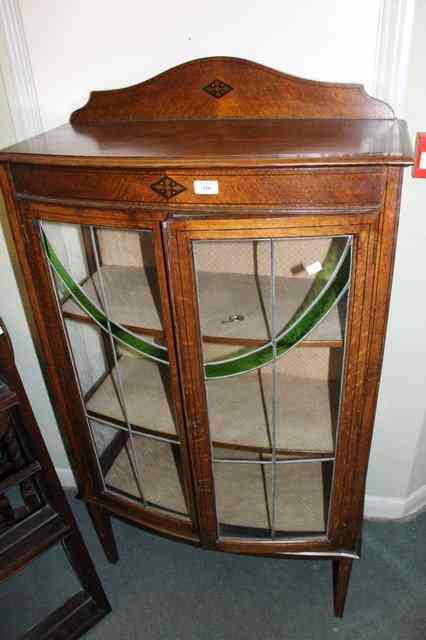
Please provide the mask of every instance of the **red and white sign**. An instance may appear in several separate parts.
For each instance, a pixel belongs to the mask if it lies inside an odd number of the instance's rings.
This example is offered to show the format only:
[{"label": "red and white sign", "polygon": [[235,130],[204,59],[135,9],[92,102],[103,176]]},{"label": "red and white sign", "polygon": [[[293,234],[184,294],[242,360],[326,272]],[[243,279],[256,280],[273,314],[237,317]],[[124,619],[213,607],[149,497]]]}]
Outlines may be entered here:
[{"label": "red and white sign", "polygon": [[413,177],[422,178],[426,178],[426,132],[418,132],[416,136],[415,162],[412,173]]}]

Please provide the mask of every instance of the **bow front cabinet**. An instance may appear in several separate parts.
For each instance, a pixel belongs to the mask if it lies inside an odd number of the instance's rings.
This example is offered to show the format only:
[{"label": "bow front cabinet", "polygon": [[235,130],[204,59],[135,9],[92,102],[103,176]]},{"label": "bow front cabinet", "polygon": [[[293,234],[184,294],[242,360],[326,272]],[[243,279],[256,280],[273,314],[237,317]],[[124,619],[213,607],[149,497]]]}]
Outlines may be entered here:
[{"label": "bow front cabinet", "polygon": [[403,168],[413,162],[405,123],[396,119],[390,106],[367,95],[361,86],[305,81],[238,58],[208,58],[184,64],[136,86],[92,93],[87,105],[72,114],[70,123],[16,145],[0,153],[2,187],[42,349],[55,408],[79,487],[110,561],[118,560],[110,519],[114,516],[204,548],[247,554],[325,558],[334,561],[336,615],[342,615],[352,562],[359,555],[365,482],[387,318]]}]

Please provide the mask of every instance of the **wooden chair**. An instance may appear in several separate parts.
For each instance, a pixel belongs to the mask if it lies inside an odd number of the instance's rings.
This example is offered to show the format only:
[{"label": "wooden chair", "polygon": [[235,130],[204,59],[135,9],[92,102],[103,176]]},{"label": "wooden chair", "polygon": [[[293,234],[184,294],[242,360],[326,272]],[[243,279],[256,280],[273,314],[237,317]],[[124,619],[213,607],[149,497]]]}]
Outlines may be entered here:
[{"label": "wooden chair", "polygon": [[[12,576],[53,546],[61,544],[81,585],[81,589],[43,620],[37,623],[22,637],[26,640],[59,639],[66,638],[70,640],[79,637],[111,610],[109,604],[58,478],[36,422],[19,375],[15,366],[12,345],[4,325],[0,318],[0,583]],[[0,636],[2,631],[0,621]]]}]

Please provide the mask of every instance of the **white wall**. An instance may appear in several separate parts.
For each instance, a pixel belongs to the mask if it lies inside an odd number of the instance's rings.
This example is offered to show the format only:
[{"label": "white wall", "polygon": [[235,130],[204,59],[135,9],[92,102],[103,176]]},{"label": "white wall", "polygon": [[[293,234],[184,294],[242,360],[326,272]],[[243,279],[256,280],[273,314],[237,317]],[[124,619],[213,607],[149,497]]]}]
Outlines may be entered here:
[{"label": "white wall", "polygon": [[[193,0],[178,4],[167,1],[154,5],[136,0],[122,0],[116,3],[99,0],[42,0],[17,0],[20,5],[45,130],[68,120],[70,112],[85,103],[91,90],[121,87],[138,82],[185,60],[208,55],[233,55],[254,60],[296,75],[330,81],[362,82],[371,92],[374,85],[380,0],[351,3],[338,0],[280,0],[243,0],[199,4]],[[415,452],[426,448],[426,438],[422,431],[424,411],[425,350],[418,340],[426,318],[420,292],[424,280],[421,262],[426,216],[421,212],[426,182],[408,179],[405,187],[391,316],[368,486],[373,511],[378,505],[401,516],[408,493],[424,485],[426,480],[420,457]],[[426,104],[420,96],[423,87],[421,57],[425,50],[415,49],[407,110],[413,129],[426,129],[420,107],[426,112]],[[60,467],[64,464],[53,422],[49,422],[47,440],[55,461]],[[421,31],[426,29],[425,2],[418,0],[416,40],[421,40]],[[15,286],[12,276],[3,273],[8,287],[13,291]],[[29,350],[28,357],[36,368],[35,356]],[[0,255],[4,261],[4,247],[0,245]],[[19,306],[19,297],[9,304]],[[45,397],[40,383],[40,399]]]},{"label": "white wall", "polygon": [[[9,253],[7,245],[11,246],[3,201],[0,194],[0,314],[9,330],[14,348],[16,362],[39,425],[45,438],[49,445],[50,452],[57,467],[67,469],[69,465],[58,431],[52,409],[44,382],[21,299],[12,263],[16,261],[13,251]],[[2,76],[0,72],[0,148],[15,143],[15,136]]]},{"label": "white wall", "polygon": [[[425,338],[426,312],[424,253],[426,242],[426,180],[414,179],[406,170],[401,207],[401,218],[398,240],[389,324],[371,460],[367,487],[369,495],[387,499],[389,512],[400,516],[426,501],[426,342]],[[419,0],[416,5],[410,60],[405,110],[404,115],[408,121],[411,137],[414,142],[416,131],[426,131],[426,88],[424,64],[426,57],[426,2]],[[371,500],[372,511],[375,506]]]},{"label": "white wall", "polygon": [[338,0],[232,0],[219,0],[202,3],[193,0],[177,3],[165,0],[156,4],[135,0],[106,1],[102,0],[71,0],[67,2],[55,0],[20,0],[25,29],[45,128],[56,126],[67,120],[71,111],[85,103],[91,90],[121,87],[139,82],[174,65],[194,58],[213,55],[231,55],[251,59],[290,73],[321,80],[359,82],[371,85],[373,77],[380,1],[374,0],[351,4]]}]

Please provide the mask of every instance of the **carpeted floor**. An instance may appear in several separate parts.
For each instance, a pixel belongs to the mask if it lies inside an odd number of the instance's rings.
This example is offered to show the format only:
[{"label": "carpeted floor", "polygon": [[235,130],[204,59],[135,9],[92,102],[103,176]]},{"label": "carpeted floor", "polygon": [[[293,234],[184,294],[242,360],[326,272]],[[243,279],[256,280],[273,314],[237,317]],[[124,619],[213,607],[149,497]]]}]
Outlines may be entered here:
[{"label": "carpeted floor", "polygon": [[[149,534],[118,521],[113,521],[121,558],[117,566],[107,564],[83,505],[71,499],[85,538],[110,600],[113,612],[85,636],[88,640],[241,640],[320,640],[334,638],[349,640],[426,640],[426,512],[407,523],[366,523],[364,532],[363,559],[355,562],[344,620],[333,618],[332,597],[331,562],[285,561],[206,552]],[[44,615],[75,590],[75,581],[59,549],[48,554],[0,587],[0,639],[12,640],[39,616]]]}]

